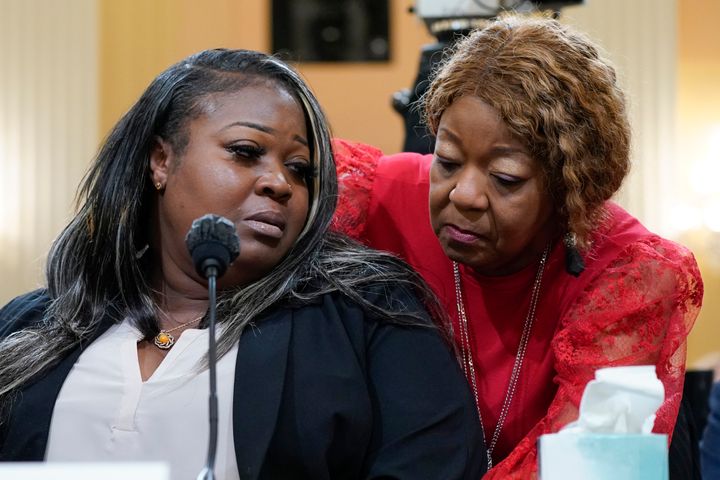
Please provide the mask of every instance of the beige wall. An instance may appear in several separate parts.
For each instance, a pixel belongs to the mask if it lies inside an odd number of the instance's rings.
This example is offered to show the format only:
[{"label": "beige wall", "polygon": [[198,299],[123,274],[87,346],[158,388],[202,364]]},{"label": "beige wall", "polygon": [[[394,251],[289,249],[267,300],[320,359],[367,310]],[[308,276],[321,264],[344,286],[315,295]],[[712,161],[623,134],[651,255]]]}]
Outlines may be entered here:
[{"label": "beige wall", "polygon": [[15,296],[40,286],[42,282],[45,258],[52,241],[71,216],[73,197],[78,183],[95,150],[97,139],[97,16],[95,0],[0,0],[0,306]]},{"label": "beige wall", "polygon": [[99,107],[101,132],[107,132],[127,109],[131,106],[154,77],[167,67],[192,53],[203,49],[219,47],[265,50],[267,46],[266,36],[269,12],[265,1],[249,0],[244,1],[232,0],[99,0],[99,34],[100,42],[99,67],[100,103]]},{"label": "beige wall", "polygon": [[[679,0],[678,5],[678,40],[677,155],[685,167],[677,181],[687,185],[692,183],[688,177],[692,172],[698,160],[709,160],[716,170],[707,169],[700,172],[709,177],[715,186],[714,192],[707,197],[720,198],[720,180],[717,176],[720,172],[720,149],[715,151],[713,158],[708,159],[706,155],[711,154],[708,143],[713,127],[720,128],[720,37],[718,33],[720,14],[720,0]],[[702,311],[689,340],[689,364],[692,365],[710,352],[720,351],[720,233],[712,233],[706,230],[694,230],[683,235],[682,240],[692,248],[699,261],[705,285],[705,293]],[[694,201],[701,203],[705,200],[695,195]]]},{"label": "beige wall", "polygon": [[[101,129],[105,133],[126,109],[133,103],[154,76],[172,63],[196,51],[214,47],[247,48],[268,52],[270,48],[270,0],[211,0],[200,2],[193,0],[101,0],[100,35],[101,40],[100,75],[101,102],[100,107]],[[403,139],[401,119],[389,106],[392,93],[411,84],[415,76],[421,45],[432,41],[423,24],[407,11],[408,0],[391,0],[391,48],[392,60],[386,63],[308,64],[299,67],[325,108],[335,135],[367,142],[391,152],[399,150]]]},{"label": "beige wall", "polygon": [[616,68],[620,84],[626,94],[632,134],[631,169],[615,199],[653,231],[664,236],[672,235],[666,212],[675,185],[672,180],[676,165],[672,147],[675,131],[675,102],[677,86],[676,77],[677,64],[676,45],[677,0],[601,0],[563,9],[562,20],[584,31],[597,43]]}]

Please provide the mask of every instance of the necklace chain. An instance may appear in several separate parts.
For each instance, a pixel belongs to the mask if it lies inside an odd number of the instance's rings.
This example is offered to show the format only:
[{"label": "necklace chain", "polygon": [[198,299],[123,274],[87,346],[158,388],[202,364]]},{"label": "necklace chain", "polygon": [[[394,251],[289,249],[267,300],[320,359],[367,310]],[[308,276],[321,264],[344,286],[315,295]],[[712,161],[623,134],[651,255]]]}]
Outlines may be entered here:
[{"label": "necklace chain", "polygon": [[469,332],[468,323],[462,291],[461,277],[458,263],[453,261],[453,270],[455,287],[457,311],[459,316],[461,357],[463,370],[470,383],[474,397],[479,418],[484,442],[487,448],[488,469],[492,468],[492,453],[498,441],[503,426],[509,411],[516,389],[535,317],[542,279],[550,248],[548,244],[542,255],[533,286],[530,303],[530,307],[524,322],[523,329],[512,371],[498,420],[489,444],[485,436],[485,429],[480,408],[478,390]]},{"label": "necklace chain", "polygon": [[[175,326],[175,327],[168,329],[160,329],[159,333],[153,338],[153,342],[157,347],[161,349],[166,350],[170,349],[175,343],[175,337],[169,333],[177,330],[181,328],[192,324],[202,319],[205,316],[203,315],[187,322]],[[166,313],[165,315],[169,317]]]},{"label": "necklace chain", "polygon": [[177,330],[181,328],[194,323],[202,319],[204,315],[189,321],[185,323],[180,324],[170,329],[161,329],[162,332],[169,333]]}]

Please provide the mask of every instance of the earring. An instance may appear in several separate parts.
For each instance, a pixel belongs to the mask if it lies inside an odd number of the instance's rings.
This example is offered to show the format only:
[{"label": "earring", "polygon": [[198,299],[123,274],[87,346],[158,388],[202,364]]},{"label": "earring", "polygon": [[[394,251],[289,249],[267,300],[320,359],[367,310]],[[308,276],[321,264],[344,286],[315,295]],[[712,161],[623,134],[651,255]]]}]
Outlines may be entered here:
[{"label": "earring", "polygon": [[137,260],[141,259],[148,250],[149,248],[149,244],[145,244],[144,246],[135,253],[135,259]]},{"label": "earring", "polygon": [[162,191],[163,186],[162,182],[158,181],[159,182],[156,182],[154,186],[155,186],[156,190],[160,191],[161,189]]},{"label": "earring", "polygon": [[577,277],[584,271],[585,267],[584,261],[577,247],[577,242],[575,234],[571,232],[567,232],[564,237],[564,243],[566,248],[565,255],[565,262],[566,272],[576,277]]}]

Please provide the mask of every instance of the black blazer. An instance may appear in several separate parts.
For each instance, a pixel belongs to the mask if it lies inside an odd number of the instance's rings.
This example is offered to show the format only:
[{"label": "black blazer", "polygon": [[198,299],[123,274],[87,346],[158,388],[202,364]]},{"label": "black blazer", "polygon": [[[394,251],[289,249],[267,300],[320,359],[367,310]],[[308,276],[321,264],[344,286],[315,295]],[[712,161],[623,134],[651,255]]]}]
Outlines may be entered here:
[{"label": "black blazer", "polygon": [[[328,294],[309,306],[276,308],[240,337],[236,366],[233,400],[233,432],[238,469],[242,480],[391,478],[396,479],[479,479],[485,470],[485,452],[475,406],[463,375],[448,347],[433,328],[403,327],[378,320],[339,294]],[[55,366],[26,385],[10,409],[9,420],[0,427],[0,460],[44,460],[53,406],[63,383],[82,351],[79,346]],[[45,292],[41,290],[19,297],[0,310],[0,338],[40,321],[49,300]],[[397,292],[390,300],[414,303],[415,299]],[[109,327],[111,321],[105,321],[96,336]]]}]

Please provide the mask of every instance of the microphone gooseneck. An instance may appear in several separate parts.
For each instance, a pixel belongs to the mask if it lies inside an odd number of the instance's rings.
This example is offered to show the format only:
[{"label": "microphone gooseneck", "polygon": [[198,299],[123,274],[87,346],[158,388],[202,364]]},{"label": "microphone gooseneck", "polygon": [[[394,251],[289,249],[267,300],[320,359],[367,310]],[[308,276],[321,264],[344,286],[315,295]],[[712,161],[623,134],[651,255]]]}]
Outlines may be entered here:
[{"label": "microphone gooseneck", "polygon": [[214,468],[217,448],[218,422],[217,375],[216,373],[217,351],[215,332],[216,326],[216,280],[225,273],[230,263],[236,259],[239,254],[240,246],[235,225],[229,220],[223,217],[211,214],[207,214],[193,221],[192,225],[186,237],[186,245],[191,256],[197,272],[208,280],[208,298],[209,306],[208,329],[209,411],[209,435],[207,459],[204,467],[198,476],[196,480],[215,480]]}]

